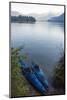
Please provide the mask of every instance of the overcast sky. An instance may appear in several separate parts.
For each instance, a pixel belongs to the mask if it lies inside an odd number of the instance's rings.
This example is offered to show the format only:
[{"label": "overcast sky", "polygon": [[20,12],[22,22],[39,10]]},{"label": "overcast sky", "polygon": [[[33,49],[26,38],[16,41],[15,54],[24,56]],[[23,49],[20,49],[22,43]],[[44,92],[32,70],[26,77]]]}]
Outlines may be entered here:
[{"label": "overcast sky", "polygon": [[64,11],[64,6],[60,6],[50,5],[40,5],[30,4],[16,3],[11,3],[11,11],[17,11],[23,14],[28,14],[32,13],[41,14],[49,13],[53,13],[57,15],[59,15],[63,13]]}]

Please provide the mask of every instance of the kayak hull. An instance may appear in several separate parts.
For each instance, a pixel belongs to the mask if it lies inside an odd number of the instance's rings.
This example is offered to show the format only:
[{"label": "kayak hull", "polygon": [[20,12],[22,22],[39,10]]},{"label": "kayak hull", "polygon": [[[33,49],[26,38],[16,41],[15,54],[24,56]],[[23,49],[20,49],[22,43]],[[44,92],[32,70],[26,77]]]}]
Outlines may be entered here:
[{"label": "kayak hull", "polygon": [[35,65],[36,67],[36,64],[32,64],[32,69],[34,73],[39,80],[48,91],[49,84],[48,86],[48,82],[45,78],[45,76],[44,72],[40,69],[36,70]]},{"label": "kayak hull", "polygon": [[46,90],[39,80],[37,79],[36,75],[32,72],[27,72],[27,68],[25,62],[22,61],[20,62],[21,66],[22,73],[25,77],[37,90],[43,95],[47,94],[46,93]]}]

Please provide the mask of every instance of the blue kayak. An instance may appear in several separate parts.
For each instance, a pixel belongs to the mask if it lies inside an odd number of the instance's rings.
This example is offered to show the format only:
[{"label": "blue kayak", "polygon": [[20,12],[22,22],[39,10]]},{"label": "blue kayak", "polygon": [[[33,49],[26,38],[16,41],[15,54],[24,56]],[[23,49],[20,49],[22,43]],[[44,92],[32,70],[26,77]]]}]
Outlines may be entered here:
[{"label": "blue kayak", "polygon": [[38,80],[36,76],[32,71],[28,65],[25,61],[19,60],[19,62],[21,66],[22,73],[25,77],[37,90],[43,95],[45,95],[46,94],[46,90],[39,80]]},{"label": "blue kayak", "polygon": [[48,86],[48,82],[45,78],[45,75],[43,71],[42,72],[42,68],[41,70],[38,65],[33,62],[32,63],[32,69],[34,73],[41,83],[42,83],[46,90],[48,90],[49,84]]}]

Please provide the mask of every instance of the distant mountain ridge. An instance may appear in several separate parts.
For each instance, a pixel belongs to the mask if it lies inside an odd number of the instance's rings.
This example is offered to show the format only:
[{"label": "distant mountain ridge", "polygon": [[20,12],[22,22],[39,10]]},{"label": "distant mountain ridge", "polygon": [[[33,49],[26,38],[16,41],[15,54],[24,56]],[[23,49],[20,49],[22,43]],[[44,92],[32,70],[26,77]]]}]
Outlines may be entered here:
[{"label": "distant mountain ridge", "polygon": [[64,22],[64,13],[58,16],[54,17],[53,17],[47,21],[56,22]]},{"label": "distant mountain ridge", "polygon": [[64,22],[64,13],[58,16],[55,15],[57,14],[52,13],[40,14],[33,13],[27,14],[23,14],[17,11],[11,11],[11,16],[15,16],[13,17],[17,16],[16,17],[20,15],[23,16],[30,16],[36,19],[36,21],[44,21],[57,22]]}]

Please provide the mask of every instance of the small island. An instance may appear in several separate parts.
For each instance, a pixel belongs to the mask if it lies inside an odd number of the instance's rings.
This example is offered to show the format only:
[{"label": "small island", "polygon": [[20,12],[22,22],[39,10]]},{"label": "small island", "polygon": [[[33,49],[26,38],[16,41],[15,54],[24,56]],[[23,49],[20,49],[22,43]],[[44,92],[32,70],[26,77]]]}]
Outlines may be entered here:
[{"label": "small island", "polygon": [[14,23],[35,23],[36,21],[36,19],[34,17],[30,16],[24,16],[21,15],[17,16],[11,16],[11,22]]}]

